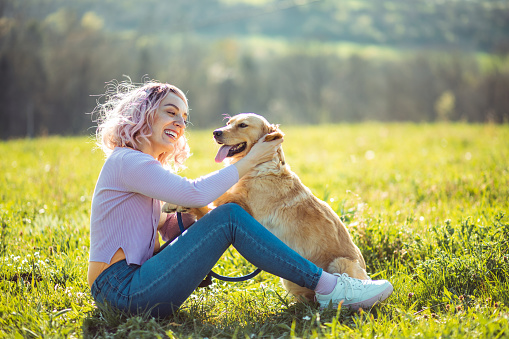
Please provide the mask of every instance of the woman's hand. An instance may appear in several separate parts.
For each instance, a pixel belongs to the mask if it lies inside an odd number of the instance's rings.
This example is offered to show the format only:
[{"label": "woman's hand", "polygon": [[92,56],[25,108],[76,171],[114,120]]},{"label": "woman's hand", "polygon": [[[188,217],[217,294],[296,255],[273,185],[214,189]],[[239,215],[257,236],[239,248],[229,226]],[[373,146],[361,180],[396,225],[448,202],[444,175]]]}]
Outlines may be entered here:
[{"label": "woman's hand", "polygon": [[283,138],[276,139],[271,141],[265,141],[266,134],[254,145],[246,156],[233,165],[236,166],[239,173],[239,178],[243,176],[249,172],[253,167],[261,163],[269,161],[274,157],[279,145],[283,142]]}]

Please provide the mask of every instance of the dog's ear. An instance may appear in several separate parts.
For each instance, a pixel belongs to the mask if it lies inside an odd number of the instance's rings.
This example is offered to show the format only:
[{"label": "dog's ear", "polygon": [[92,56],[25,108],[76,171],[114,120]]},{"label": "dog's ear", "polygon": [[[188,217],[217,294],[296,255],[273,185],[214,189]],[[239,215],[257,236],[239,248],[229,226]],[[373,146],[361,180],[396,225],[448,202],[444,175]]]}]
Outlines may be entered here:
[{"label": "dog's ear", "polygon": [[268,142],[273,140],[280,139],[284,137],[284,133],[279,129],[279,125],[270,125],[269,128],[269,134],[266,136],[264,141]]}]

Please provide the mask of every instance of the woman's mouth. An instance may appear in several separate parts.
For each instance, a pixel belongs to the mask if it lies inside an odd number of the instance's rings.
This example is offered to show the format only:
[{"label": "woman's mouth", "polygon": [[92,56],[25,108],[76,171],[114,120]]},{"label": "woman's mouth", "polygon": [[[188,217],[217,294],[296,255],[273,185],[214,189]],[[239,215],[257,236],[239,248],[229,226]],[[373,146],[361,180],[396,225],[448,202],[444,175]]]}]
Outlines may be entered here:
[{"label": "woman's mouth", "polygon": [[177,140],[178,136],[177,132],[176,132],[172,130],[165,130],[164,133],[171,138],[175,140]]}]

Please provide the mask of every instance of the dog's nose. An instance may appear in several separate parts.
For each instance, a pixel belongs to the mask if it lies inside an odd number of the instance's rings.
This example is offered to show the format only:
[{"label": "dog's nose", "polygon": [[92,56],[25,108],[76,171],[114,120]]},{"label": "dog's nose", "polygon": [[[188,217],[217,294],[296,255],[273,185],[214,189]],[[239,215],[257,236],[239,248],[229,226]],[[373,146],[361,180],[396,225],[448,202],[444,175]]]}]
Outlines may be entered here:
[{"label": "dog's nose", "polygon": [[223,132],[219,130],[217,130],[213,131],[213,133],[214,137],[218,137],[222,135]]}]

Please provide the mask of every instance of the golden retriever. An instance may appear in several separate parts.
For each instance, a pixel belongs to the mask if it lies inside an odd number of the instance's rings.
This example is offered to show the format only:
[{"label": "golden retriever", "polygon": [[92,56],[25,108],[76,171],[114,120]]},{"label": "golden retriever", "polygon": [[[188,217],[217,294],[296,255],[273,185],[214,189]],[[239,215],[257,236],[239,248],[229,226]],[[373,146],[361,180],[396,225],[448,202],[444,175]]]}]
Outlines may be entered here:
[{"label": "golden retriever", "polygon": [[[240,205],[265,227],[290,247],[329,273],[346,273],[351,277],[361,279],[369,279],[365,269],[365,261],[359,249],[352,240],[347,229],[338,216],[328,204],[314,196],[285,161],[281,145],[272,161],[259,164],[252,171],[241,178],[240,181],[212,204],[216,206],[231,202]],[[251,148],[262,136],[269,134],[265,140],[269,141],[284,136],[277,125],[270,124],[264,117],[250,113],[243,113],[230,118],[225,126],[212,132],[216,142],[221,145],[216,157],[216,162],[234,163],[247,154]],[[314,292],[285,280],[283,284],[291,294],[311,300],[314,296]]]}]

